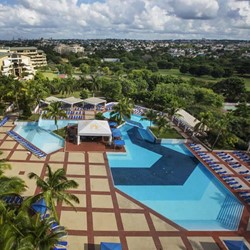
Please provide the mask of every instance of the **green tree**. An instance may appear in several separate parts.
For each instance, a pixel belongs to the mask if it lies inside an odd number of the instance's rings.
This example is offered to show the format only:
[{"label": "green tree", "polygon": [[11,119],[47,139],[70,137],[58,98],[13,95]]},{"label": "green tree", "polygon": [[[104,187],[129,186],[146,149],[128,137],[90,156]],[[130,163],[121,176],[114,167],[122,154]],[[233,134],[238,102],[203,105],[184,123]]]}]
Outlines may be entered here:
[{"label": "green tree", "polygon": [[61,108],[61,103],[59,102],[52,102],[50,105],[45,108],[45,111],[47,111],[45,115],[46,118],[50,118],[53,119],[57,128],[58,131],[58,123],[57,123],[59,118],[61,117],[65,117],[66,118],[67,116],[64,110],[62,109]]},{"label": "green tree", "polygon": [[234,77],[232,77],[218,82],[214,84],[212,88],[214,91],[215,92],[221,94],[225,97],[226,101],[231,102],[236,102],[241,101],[244,96],[244,95],[246,92],[246,90],[244,82],[242,79]]},{"label": "green tree", "polygon": [[56,230],[51,230],[51,226],[54,220],[54,219],[50,217],[42,220],[40,218],[40,214],[38,213],[33,216],[30,216],[29,209],[30,206],[28,207],[24,205],[18,208],[12,209],[7,208],[4,203],[0,200],[0,249],[3,250],[15,249],[20,250],[46,250],[51,249],[54,245],[59,243],[61,237],[65,236],[66,232],[64,228],[60,227]]},{"label": "green tree", "polygon": [[222,141],[222,143],[220,144],[226,143],[232,146],[238,141],[237,137],[232,133],[232,129],[231,124],[234,118],[233,117],[233,113],[231,112],[227,112],[229,113],[223,114],[223,116],[214,123],[213,128],[217,135],[211,147],[211,149],[212,151],[217,144],[220,137]]},{"label": "green tree", "polygon": [[152,126],[152,122],[154,122],[156,120],[157,116],[157,114],[154,110],[150,109],[145,112],[147,113],[144,113],[142,118],[140,119],[143,120],[149,120],[150,122],[150,127]]},{"label": "green tree", "polygon": [[37,186],[42,189],[42,194],[45,200],[47,205],[53,212],[54,217],[58,222],[58,216],[56,211],[55,200],[56,199],[58,203],[63,201],[67,204],[73,207],[75,207],[74,206],[71,201],[73,201],[77,203],[79,203],[79,199],[74,195],[67,192],[67,190],[78,187],[78,183],[73,180],[68,180],[64,169],[59,169],[54,172],[53,172],[51,168],[48,164],[47,167],[47,175],[48,175],[44,181],[40,176],[32,172],[27,176],[31,179],[35,179],[36,181]]},{"label": "green tree", "polygon": [[215,121],[215,117],[213,115],[210,111],[206,112],[201,112],[199,115],[199,121],[194,127],[194,131],[203,133],[209,129],[211,127],[212,127]]},{"label": "green tree", "polygon": [[122,98],[119,102],[118,104],[113,107],[113,110],[110,115],[111,115],[111,117],[115,119],[119,124],[123,123],[121,122],[127,118],[128,118],[129,120],[133,111],[134,105],[131,99],[127,98]]},{"label": "green tree", "polygon": [[158,129],[157,136],[158,138],[161,132],[162,131],[170,127],[168,118],[166,116],[158,115],[155,121],[155,123]]}]

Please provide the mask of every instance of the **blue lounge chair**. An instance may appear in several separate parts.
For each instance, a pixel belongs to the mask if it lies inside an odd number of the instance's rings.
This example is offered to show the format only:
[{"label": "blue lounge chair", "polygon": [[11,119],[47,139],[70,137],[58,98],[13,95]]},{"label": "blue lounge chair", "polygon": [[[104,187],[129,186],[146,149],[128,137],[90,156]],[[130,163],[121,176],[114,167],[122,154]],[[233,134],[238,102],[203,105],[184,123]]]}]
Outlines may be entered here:
[{"label": "blue lounge chair", "polygon": [[236,181],[230,181],[232,182],[227,182],[227,184],[231,186],[234,185],[238,184],[238,182]]},{"label": "blue lounge chair", "polygon": [[242,188],[242,185],[237,185],[239,186],[231,186],[232,189],[237,189]]},{"label": "blue lounge chair", "polygon": [[125,145],[125,141],[123,140],[114,140],[114,146],[117,147],[121,147]]},{"label": "blue lounge chair", "polygon": [[216,173],[220,175],[222,174],[226,174],[228,172],[226,171],[220,171]]},{"label": "blue lounge chair", "polygon": [[249,170],[245,170],[247,171],[240,171],[239,174],[245,174],[249,173]]}]

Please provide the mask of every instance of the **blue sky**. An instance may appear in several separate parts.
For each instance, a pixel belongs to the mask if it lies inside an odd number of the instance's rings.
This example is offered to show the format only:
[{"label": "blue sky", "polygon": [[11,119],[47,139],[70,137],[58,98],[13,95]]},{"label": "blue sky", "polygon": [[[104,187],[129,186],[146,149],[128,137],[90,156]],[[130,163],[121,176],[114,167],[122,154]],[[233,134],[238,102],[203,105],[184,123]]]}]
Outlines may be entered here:
[{"label": "blue sky", "polygon": [[74,38],[118,38],[141,39],[198,39],[202,38],[221,39],[250,39],[250,0],[185,0],[34,0],[0,0],[0,15],[1,39],[24,38]]}]

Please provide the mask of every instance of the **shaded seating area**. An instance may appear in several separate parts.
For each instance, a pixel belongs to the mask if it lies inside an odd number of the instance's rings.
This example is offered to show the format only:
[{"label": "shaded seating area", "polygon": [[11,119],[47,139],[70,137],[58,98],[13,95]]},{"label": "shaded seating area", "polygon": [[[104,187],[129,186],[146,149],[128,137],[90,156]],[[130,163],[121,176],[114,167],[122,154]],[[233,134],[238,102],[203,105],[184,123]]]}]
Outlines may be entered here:
[{"label": "shaded seating area", "polygon": [[22,137],[18,134],[12,130],[6,132],[9,136],[15,140],[25,148],[32,153],[38,157],[41,158],[45,157],[47,154],[39,149],[29,142]]},{"label": "shaded seating area", "polygon": [[87,98],[83,100],[84,104],[84,110],[90,110],[101,111],[105,110],[106,102],[107,101],[101,98],[95,97],[89,97],[91,98]]},{"label": "shaded seating area", "polygon": [[7,117],[6,115],[3,119],[2,121],[1,119],[0,126],[1,128],[9,119],[8,115]]}]

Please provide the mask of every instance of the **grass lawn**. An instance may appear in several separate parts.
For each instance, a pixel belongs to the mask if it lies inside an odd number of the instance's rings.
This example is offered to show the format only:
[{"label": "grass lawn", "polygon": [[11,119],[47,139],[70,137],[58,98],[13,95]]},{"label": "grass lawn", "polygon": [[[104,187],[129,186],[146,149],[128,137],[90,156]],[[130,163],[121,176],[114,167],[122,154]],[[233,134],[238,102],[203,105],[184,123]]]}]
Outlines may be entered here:
[{"label": "grass lawn", "polygon": [[[214,83],[222,80],[225,78],[216,78],[216,79],[211,76],[207,76],[195,77],[190,74],[184,74],[179,71],[179,69],[162,69],[158,71],[160,72],[159,73],[163,75],[171,75],[177,77],[181,77],[182,79],[187,81],[193,78],[197,80],[202,80],[207,82]],[[244,80],[245,84],[247,90],[250,91],[250,76],[246,77],[236,76]]]},{"label": "grass lawn", "polygon": [[156,137],[160,138],[171,139],[183,139],[183,138],[175,129],[171,128],[166,129],[161,131],[160,132],[159,137],[158,134],[158,128],[156,127],[150,127],[150,129]]},{"label": "grass lawn", "polygon": [[58,75],[55,73],[47,71],[41,71],[41,73],[45,76],[43,77],[47,77],[49,80],[53,80],[54,78],[58,78]]}]

